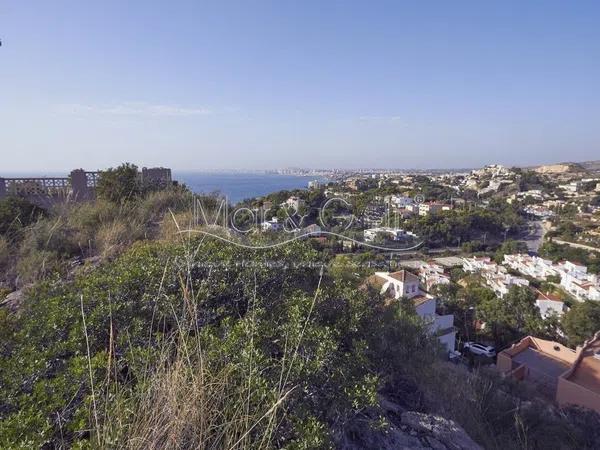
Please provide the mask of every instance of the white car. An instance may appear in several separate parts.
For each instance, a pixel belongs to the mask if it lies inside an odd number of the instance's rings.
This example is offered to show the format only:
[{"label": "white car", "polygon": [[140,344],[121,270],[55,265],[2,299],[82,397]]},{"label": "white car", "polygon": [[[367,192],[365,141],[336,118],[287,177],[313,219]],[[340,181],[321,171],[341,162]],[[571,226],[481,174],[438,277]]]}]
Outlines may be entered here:
[{"label": "white car", "polygon": [[464,349],[468,349],[471,353],[475,354],[489,357],[493,357],[496,355],[496,351],[494,347],[474,342],[466,342],[463,347]]}]

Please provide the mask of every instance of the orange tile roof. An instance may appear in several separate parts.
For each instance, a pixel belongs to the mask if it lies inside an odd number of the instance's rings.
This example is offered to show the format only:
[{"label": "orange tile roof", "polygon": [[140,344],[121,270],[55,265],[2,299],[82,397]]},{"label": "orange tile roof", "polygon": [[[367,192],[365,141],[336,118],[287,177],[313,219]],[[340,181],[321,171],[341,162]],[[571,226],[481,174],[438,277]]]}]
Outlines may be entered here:
[{"label": "orange tile roof", "polygon": [[390,277],[402,282],[419,282],[419,278],[415,275],[405,270],[400,270],[389,275]]}]

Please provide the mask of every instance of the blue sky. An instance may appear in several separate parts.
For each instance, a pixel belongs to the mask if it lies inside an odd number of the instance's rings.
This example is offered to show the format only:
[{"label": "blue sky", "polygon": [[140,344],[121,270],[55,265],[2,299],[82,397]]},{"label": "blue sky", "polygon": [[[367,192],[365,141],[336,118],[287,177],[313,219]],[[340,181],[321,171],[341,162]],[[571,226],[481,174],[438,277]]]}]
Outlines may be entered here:
[{"label": "blue sky", "polygon": [[510,165],[600,159],[600,2],[594,1],[388,1],[242,1],[238,2],[66,1],[0,1],[0,171],[94,169],[129,161],[142,165],[164,165],[179,169],[310,167],[472,167],[494,162]]}]

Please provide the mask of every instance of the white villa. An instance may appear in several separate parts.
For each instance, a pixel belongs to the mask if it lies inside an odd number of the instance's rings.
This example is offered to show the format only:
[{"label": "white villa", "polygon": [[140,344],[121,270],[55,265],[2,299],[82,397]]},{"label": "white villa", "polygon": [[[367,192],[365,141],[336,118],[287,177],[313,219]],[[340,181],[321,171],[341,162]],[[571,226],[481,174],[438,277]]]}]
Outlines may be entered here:
[{"label": "white villa", "polygon": [[505,255],[503,263],[507,266],[525,275],[533,277],[533,278],[545,280],[548,276],[557,275],[559,274],[557,269],[553,265],[552,261],[535,256],[531,256],[526,254],[516,254],[514,255]]},{"label": "white villa", "polygon": [[598,276],[587,272],[587,267],[583,265],[569,261],[562,261],[554,265],[552,261],[537,257],[532,257],[528,255],[517,254],[515,255],[505,255],[504,259],[504,263],[511,268],[531,277],[544,280],[551,275],[559,275],[561,280],[560,284],[563,288],[577,299],[581,301],[587,300],[600,300],[600,280]]},{"label": "white villa", "polygon": [[445,274],[444,267],[438,264],[433,261],[427,261],[429,262],[424,262],[420,265],[418,270],[420,279],[423,284],[428,292],[436,285],[443,284],[448,284],[451,282],[449,276]]},{"label": "white villa", "polygon": [[466,272],[475,273],[479,273],[485,280],[487,285],[501,298],[509,292],[510,287],[514,285],[523,286],[529,286],[529,281],[525,279],[508,274],[506,268],[495,263],[488,257],[482,257],[480,258],[475,257],[471,258],[463,258],[463,268]]},{"label": "white villa", "polygon": [[380,293],[396,300],[403,298],[411,299],[418,315],[429,323],[431,333],[436,335],[441,343],[449,352],[455,350],[455,345],[456,331],[454,327],[454,317],[452,314],[446,315],[437,315],[436,310],[437,302],[435,297],[421,291],[419,278],[415,275],[405,270],[391,273],[385,272],[377,272],[366,280],[365,284],[379,290]]},{"label": "white villa", "polygon": [[550,294],[544,294],[540,292],[536,301],[536,305],[540,312],[541,317],[544,319],[552,315],[555,315],[559,317],[563,315],[565,308],[564,302],[560,300],[560,298]]},{"label": "white villa", "polygon": [[417,236],[413,233],[399,228],[383,227],[375,227],[364,230],[364,240],[367,242],[373,242],[378,235],[385,235],[389,236],[393,240],[400,240],[407,237],[413,237]]},{"label": "white villa", "polygon": [[283,228],[283,224],[279,222],[277,217],[273,217],[270,221],[266,221],[261,224],[262,230],[265,231],[278,231],[282,229]]}]

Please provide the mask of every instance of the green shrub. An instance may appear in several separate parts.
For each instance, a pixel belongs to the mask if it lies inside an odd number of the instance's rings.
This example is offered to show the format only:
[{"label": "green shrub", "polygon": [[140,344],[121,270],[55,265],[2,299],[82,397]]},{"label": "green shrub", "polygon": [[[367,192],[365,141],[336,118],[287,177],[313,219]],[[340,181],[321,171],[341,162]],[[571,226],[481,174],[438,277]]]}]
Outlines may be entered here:
[{"label": "green shrub", "polygon": [[45,214],[44,210],[38,207],[27,200],[19,197],[8,197],[0,201],[0,234],[14,234],[24,227],[36,221],[41,216]]},{"label": "green shrub", "polygon": [[129,163],[125,163],[115,168],[110,168],[101,172],[96,187],[96,194],[98,198],[110,201],[116,203],[122,203],[126,201],[133,200],[142,194],[142,187],[139,179],[137,166]]}]

